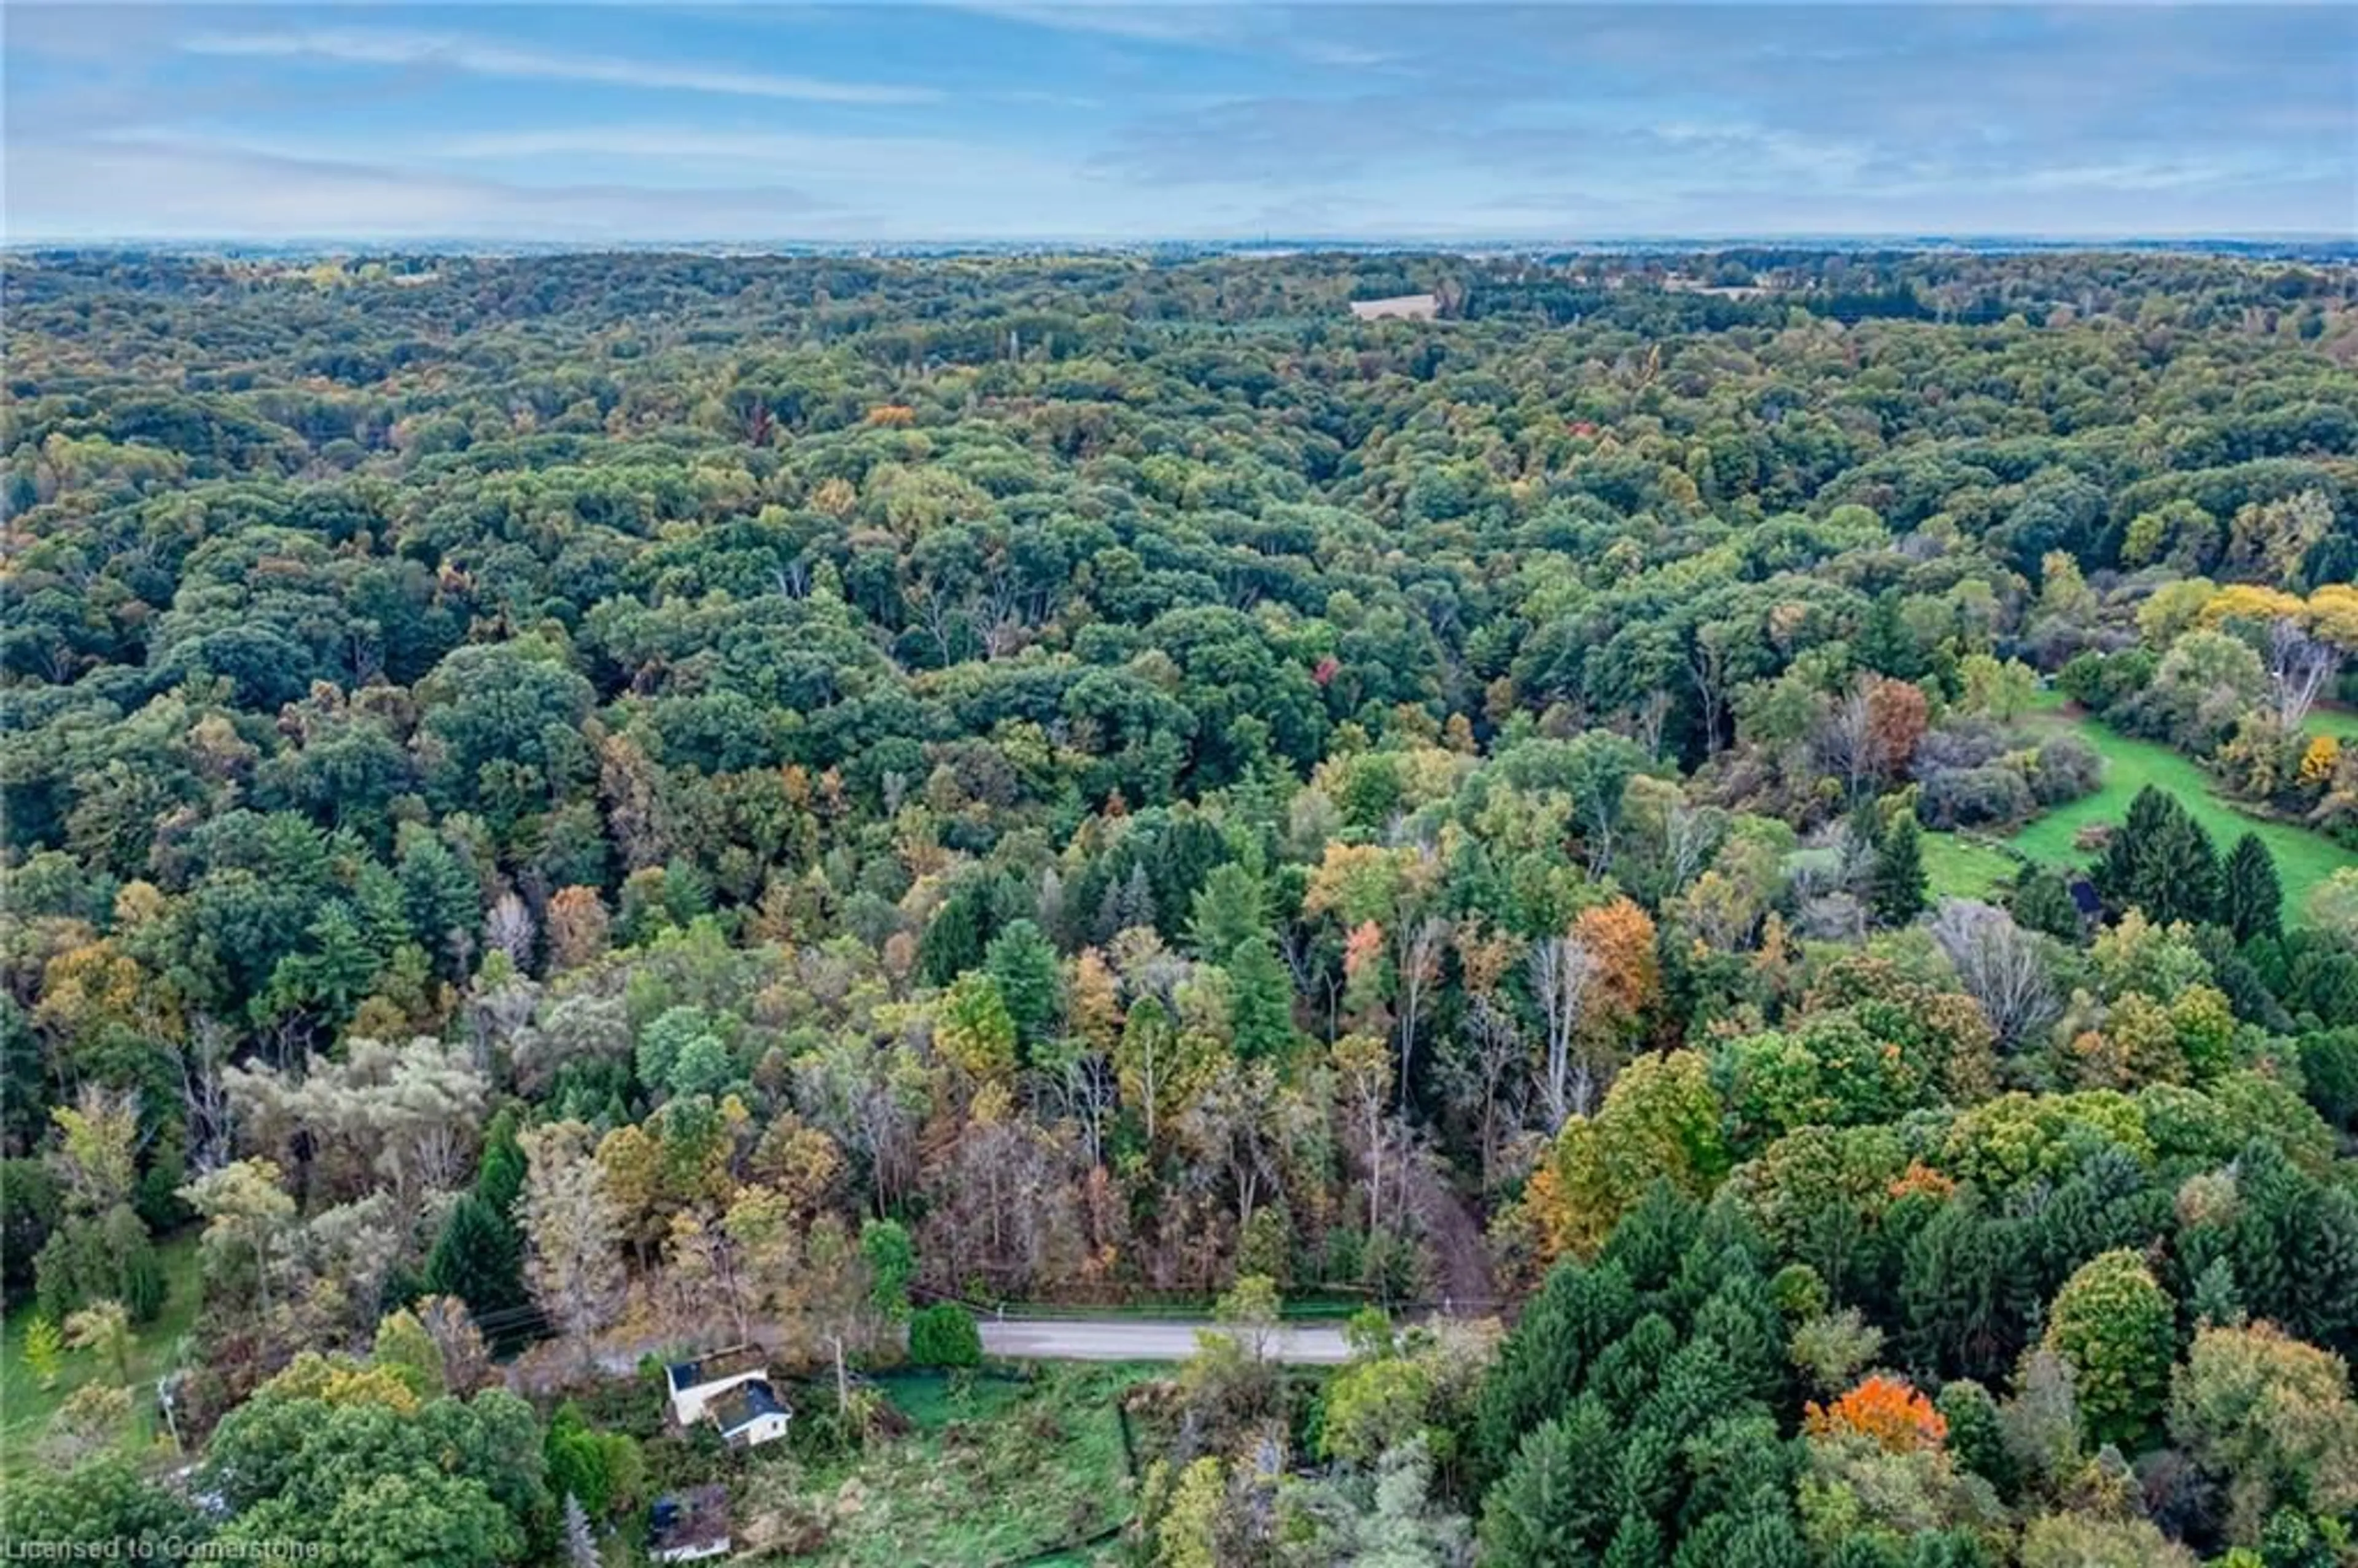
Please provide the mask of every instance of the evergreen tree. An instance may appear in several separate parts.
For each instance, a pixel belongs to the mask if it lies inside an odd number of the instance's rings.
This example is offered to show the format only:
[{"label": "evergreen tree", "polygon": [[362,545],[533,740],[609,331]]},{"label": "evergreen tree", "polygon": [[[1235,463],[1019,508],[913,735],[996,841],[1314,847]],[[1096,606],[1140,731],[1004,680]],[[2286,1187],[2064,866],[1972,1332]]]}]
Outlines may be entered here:
[{"label": "evergreen tree", "polygon": [[1996,1401],[1984,1385],[1971,1379],[1959,1379],[1943,1385],[1934,1405],[1948,1425],[1947,1446],[1963,1468],[1981,1476],[2002,1495],[2010,1495],[2016,1484],[2015,1465],[2003,1440],[2001,1420]]},{"label": "evergreen tree", "polygon": [[1649,1313],[1595,1357],[1585,1383],[1626,1421],[1653,1392],[1660,1374],[1679,1344],[1677,1331],[1667,1318],[1657,1313]]},{"label": "evergreen tree", "polygon": [[1619,1512],[1613,1484],[1624,1437],[1609,1411],[1593,1398],[1573,1401],[1561,1417],[1544,1422],[1524,1438],[1502,1476],[1487,1493],[1481,1530],[1484,1563],[1503,1564],[1586,1564],[1616,1529]]},{"label": "evergreen tree", "polygon": [[1986,1219],[1972,1203],[1956,1198],[1942,1205],[1904,1249],[1898,1293],[1903,1323],[1902,1343],[1913,1366],[1943,1378],[1963,1376],[1986,1379],[2005,1376],[2023,1346],[2026,1328],[2014,1303],[2013,1280],[2023,1268],[2021,1231],[2005,1222]]},{"label": "evergreen tree", "polygon": [[1023,1047],[1034,1046],[1053,1033],[1062,1009],[1056,953],[1033,921],[1020,919],[1011,923],[988,943],[983,968],[999,984],[1000,993]]},{"label": "evergreen tree", "polygon": [[1597,1355],[1627,1329],[1637,1315],[1636,1297],[1621,1270],[1608,1263],[1592,1268],[1567,1260],[1552,1271],[1489,1371],[1475,1403],[1476,1461],[1487,1476],[1502,1473],[1524,1435],[1559,1411],[1579,1386],[1582,1374]]},{"label": "evergreen tree", "polygon": [[2136,903],[2158,924],[2203,924],[2218,918],[2222,901],[2222,873],[2214,845],[2201,826],[2173,802],[2173,815],[2161,832],[2142,850],[2139,860]]},{"label": "evergreen tree", "polygon": [[566,1495],[563,1516],[564,1538],[568,1568],[600,1568],[601,1561],[591,1529],[590,1519],[579,1498],[570,1492]]},{"label": "evergreen tree", "polygon": [[1600,1568],[1660,1568],[1665,1559],[1660,1528],[1654,1519],[1641,1513],[1623,1514],[1601,1561]]},{"label": "evergreen tree", "polygon": [[1770,1402],[1781,1398],[1790,1378],[1784,1324],[1768,1287],[1738,1252],[1720,1253],[1726,1273],[1720,1288],[1696,1313],[1693,1328],[1694,1339],[1716,1344],[1747,1396]]},{"label": "evergreen tree", "polygon": [[2213,1258],[2196,1277],[2188,1298],[2188,1313],[2197,1326],[2240,1326],[2247,1319],[2231,1260],[2224,1257]]},{"label": "evergreen tree", "polygon": [[1913,920],[1926,903],[1927,879],[1921,858],[1920,830],[1912,810],[1899,816],[1886,833],[1877,851],[1870,876],[1869,904],[1876,920],[1887,925],[1902,925]]},{"label": "evergreen tree", "polygon": [[1199,956],[1215,960],[1234,953],[1239,943],[1266,939],[1267,928],[1263,892],[1259,880],[1243,865],[1231,861],[1214,868],[1193,897],[1188,938]]},{"label": "evergreen tree", "polygon": [[477,1194],[470,1193],[454,1205],[427,1258],[424,1280],[429,1293],[454,1295],[463,1300],[477,1319],[505,1324],[527,1300],[522,1274],[522,1241],[515,1226]]},{"label": "evergreen tree", "polygon": [[2107,901],[2119,905],[2139,903],[2144,851],[2180,811],[2173,798],[2151,784],[2142,786],[2132,801],[2124,823],[2111,834],[2091,874],[2095,887]]},{"label": "evergreen tree", "polygon": [[525,1182],[527,1165],[516,1136],[520,1119],[514,1106],[503,1107],[487,1126],[473,1193],[503,1218],[511,1216]]},{"label": "evergreen tree", "polygon": [[1226,968],[1230,985],[1230,1022],[1237,1054],[1247,1058],[1281,1055],[1294,1040],[1292,979],[1265,934],[1258,934],[1238,944],[1231,952]]},{"label": "evergreen tree", "polygon": [[2008,907],[2018,925],[2068,941],[2078,941],[2082,935],[2082,917],[2064,877],[2055,870],[2042,866],[2027,869],[2018,878]]},{"label": "evergreen tree", "polygon": [[981,966],[990,939],[1000,929],[1001,907],[1009,901],[988,877],[970,876],[957,884],[936,909],[919,940],[918,967],[923,977],[936,987],[946,987],[960,974]]},{"label": "evergreen tree", "polygon": [[1663,1290],[1677,1276],[1698,1238],[1703,1219],[1698,1206],[1666,1178],[1650,1181],[1633,1207],[1616,1225],[1599,1257],[1603,1261],[1618,1264],[1636,1291],[1649,1292]]},{"label": "evergreen tree", "polygon": [[2125,825],[2111,837],[2093,873],[2101,893],[2115,905],[2138,907],[2155,924],[2186,923],[2199,925],[2219,918],[2223,898],[2223,879],[2216,850],[2208,834],[2174,797],[2148,784],[2134,799]]},{"label": "evergreen tree", "polygon": [[2224,865],[2218,919],[2232,931],[2239,944],[2258,936],[2277,936],[2281,929],[2282,889],[2272,856],[2255,833],[2246,831],[2236,841]]}]

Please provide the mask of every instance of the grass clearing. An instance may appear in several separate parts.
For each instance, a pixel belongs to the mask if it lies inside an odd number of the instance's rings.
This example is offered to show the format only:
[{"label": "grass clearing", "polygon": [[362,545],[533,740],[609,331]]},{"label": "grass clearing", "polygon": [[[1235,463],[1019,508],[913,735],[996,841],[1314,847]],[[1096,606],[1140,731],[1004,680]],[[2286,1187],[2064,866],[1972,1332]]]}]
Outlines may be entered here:
[{"label": "grass clearing", "polygon": [[[57,1386],[44,1389],[23,1356],[24,1335],[36,1314],[31,1301],[10,1307],[0,1337],[0,1472],[27,1463],[51,1416],[70,1394],[84,1384],[106,1376],[96,1353],[69,1350],[62,1356]],[[157,1245],[157,1256],[168,1284],[165,1303],[156,1320],[135,1326],[130,1368],[133,1378],[134,1430],[142,1444],[153,1444],[165,1436],[153,1395],[155,1380],[172,1367],[178,1343],[194,1326],[201,1289],[198,1234],[193,1229]]]},{"label": "grass clearing", "polygon": [[805,1561],[843,1568],[979,1568],[1035,1559],[1080,1563],[1098,1559],[1087,1548],[1046,1555],[1129,1521],[1136,1503],[1116,1402],[1129,1387],[1169,1368],[1108,1364],[1050,1366],[1033,1382],[905,1374],[880,1381],[886,1397],[912,1423],[905,1435],[875,1443],[857,1457],[819,1463],[755,1461],[736,1504],[743,1541],[766,1539]]},{"label": "grass clearing", "polygon": [[2309,736],[2331,736],[2346,745],[2358,741],[2358,710],[2320,706],[2312,709],[2300,727]]},{"label": "grass clearing", "polygon": [[2074,838],[2082,828],[2099,822],[2119,826],[2137,791],[2149,784],[2173,794],[2211,836],[2223,858],[2244,831],[2255,832],[2273,855],[2284,890],[2287,919],[2299,921],[2310,892],[2336,870],[2358,867],[2358,854],[2303,827],[2252,817],[2217,795],[2207,774],[2191,760],[2161,744],[2131,737],[2093,718],[2050,708],[2029,719],[2033,725],[2071,726],[2099,752],[2105,762],[2103,785],[2094,793],[2033,819],[2006,842],[2030,859],[2058,864],[2082,865],[2091,858],[2075,848]]},{"label": "grass clearing", "polygon": [[1927,831],[1922,838],[1922,854],[1929,889],[1935,898],[1952,897],[1996,902],[2011,883],[2018,868],[2017,861],[2002,850],[1951,832]]}]

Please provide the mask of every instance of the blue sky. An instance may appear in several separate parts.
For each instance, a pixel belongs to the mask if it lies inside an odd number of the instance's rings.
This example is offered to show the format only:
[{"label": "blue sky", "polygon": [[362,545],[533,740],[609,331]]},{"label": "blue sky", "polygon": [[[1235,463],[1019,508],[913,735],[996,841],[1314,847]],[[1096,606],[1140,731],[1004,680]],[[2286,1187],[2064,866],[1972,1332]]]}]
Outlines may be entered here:
[{"label": "blue sky", "polygon": [[1250,239],[1263,236],[1431,240],[2013,232],[2077,236],[2358,232],[2358,5],[1062,5],[1035,0],[834,6],[27,5],[5,5],[5,229],[12,243],[65,239],[792,241]]}]

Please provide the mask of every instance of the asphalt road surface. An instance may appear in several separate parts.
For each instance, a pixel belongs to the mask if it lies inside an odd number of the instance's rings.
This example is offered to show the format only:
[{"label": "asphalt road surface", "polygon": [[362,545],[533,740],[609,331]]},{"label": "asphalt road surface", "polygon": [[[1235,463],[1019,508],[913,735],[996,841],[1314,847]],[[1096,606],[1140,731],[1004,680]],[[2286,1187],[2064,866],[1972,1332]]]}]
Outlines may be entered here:
[{"label": "asphalt road surface", "polygon": [[[985,1315],[978,1322],[984,1351],[988,1356],[1013,1359],[1057,1359],[1112,1361],[1177,1361],[1194,1354],[1198,1331],[1228,1332],[1208,1322],[1125,1318],[1000,1320]],[[1298,1324],[1269,1330],[1268,1350],[1271,1359],[1301,1365],[1336,1365],[1348,1360],[1348,1348],[1339,1325]]]}]

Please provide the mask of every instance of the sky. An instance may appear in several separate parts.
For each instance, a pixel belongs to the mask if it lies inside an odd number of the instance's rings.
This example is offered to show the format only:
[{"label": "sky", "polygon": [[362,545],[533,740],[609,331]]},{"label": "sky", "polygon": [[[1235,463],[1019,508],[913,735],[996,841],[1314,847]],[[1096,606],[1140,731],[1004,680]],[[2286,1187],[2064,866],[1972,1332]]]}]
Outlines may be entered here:
[{"label": "sky", "polygon": [[5,5],[5,225],[6,241],[716,243],[1338,239],[1414,242],[1930,235],[2358,237],[2358,5],[1077,5],[1004,0],[944,5]]}]

